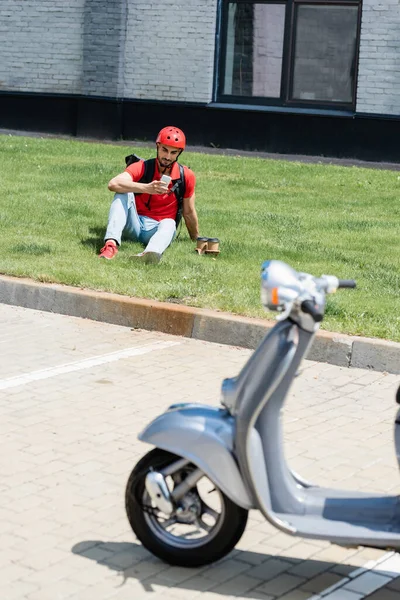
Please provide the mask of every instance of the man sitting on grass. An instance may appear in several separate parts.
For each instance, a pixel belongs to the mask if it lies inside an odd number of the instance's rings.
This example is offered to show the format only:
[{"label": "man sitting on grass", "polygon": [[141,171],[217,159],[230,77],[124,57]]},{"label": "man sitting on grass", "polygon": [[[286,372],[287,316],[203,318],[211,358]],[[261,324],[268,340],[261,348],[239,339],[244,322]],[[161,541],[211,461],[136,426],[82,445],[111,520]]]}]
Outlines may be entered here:
[{"label": "man sitting on grass", "polygon": [[[186,144],[185,134],[177,127],[167,126],[160,131],[156,140],[157,155],[149,182],[143,182],[146,170],[145,161],[140,159],[127,167],[124,172],[111,179],[108,185],[109,190],[115,192],[114,200],[111,205],[105,237],[105,244],[100,253],[99,258],[111,259],[115,257],[121,242],[122,234],[134,241],[138,241],[145,245],[144,251],[134,256],[135,259],[148,263],[158,263],[163,253],[175,237],[177,224],[180,218],[179,195],[176,190],[177,181],[181,179],[181,170],[177,161]],[[198,218],[195,207],[195,175],[188,167],[183,166],[184,175],[182,215],[192,241],[199,236]],[[169,176],[169,184],[159,180],[163,175]]]}]

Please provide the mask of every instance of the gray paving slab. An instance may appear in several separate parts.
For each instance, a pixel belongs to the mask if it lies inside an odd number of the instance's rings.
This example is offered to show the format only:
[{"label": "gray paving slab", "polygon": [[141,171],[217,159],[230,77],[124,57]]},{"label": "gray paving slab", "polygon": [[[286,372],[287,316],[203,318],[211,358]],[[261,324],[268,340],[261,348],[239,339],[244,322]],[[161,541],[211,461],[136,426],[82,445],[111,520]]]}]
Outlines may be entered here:
[{"label": "gray paving slab", "polygon": [[[388,583],[378,591],[390,598],[396,590],[397,564],[384,552],[372,549],[345,549],[323,542],[293,538],[273,529],[256,511],[252,512],[244,535],[233,552],[221,562],[199,569],[186,569],[168,566],[149,554],[134,537],[124,513],[124,488],[132,467],[149,448],[137,440],[137,434],[148,421],[176,400],[218,404],[221,378],[236,375],[251,352],[247,349],[12,306],[0,304],[0,471],[2,475],[0,482],[0,599],[39,600],[70,598],[78,600],[198,598],[202,600],[239,599],[306,600],[310,598],[335,597],[365,598],[369,592],[377,599],[377,583]],[[322,485],[398,493],[398,468],[393,449],[394,394],[400,379],[392,374],[306,360],[301,375],[295,380],[284,414],[285,449],[291,466],[306,478]],[[345,587],[359,566],[369,575]]]}]

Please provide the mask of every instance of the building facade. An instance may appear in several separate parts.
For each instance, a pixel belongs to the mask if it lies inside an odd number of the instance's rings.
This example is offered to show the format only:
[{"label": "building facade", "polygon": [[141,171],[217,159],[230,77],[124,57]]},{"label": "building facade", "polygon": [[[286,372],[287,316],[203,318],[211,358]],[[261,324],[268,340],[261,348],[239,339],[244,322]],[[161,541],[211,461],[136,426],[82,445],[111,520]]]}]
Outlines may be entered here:
[{"label": "building facade", "polygon": [[400,0],[381,0],[379,4],[370,0],[233,0],[175,0],[171,3],[133,0],[1,0],[0,12],[0,127],[60,133],[110,139],[152,139],[158,127],[171,122],[186,129],[190,143],[285,153],[297,153],[400,162],[398,138],[400,124]]}]

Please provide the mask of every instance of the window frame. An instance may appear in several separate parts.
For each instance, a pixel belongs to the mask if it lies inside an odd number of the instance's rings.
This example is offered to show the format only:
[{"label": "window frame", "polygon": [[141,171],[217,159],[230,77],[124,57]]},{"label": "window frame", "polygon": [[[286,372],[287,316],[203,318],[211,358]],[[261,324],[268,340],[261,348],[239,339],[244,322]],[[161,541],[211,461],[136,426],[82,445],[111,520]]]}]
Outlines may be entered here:
[{"label": "window frame", "polygon": [[[362,0],[219,0],[217,27],[217,37],[215,61],[214,102],[221,104],[237,105],[239,109],[241,105],[259,107],[273,107],[338,111],[355,111],[356,103],[360,40],[362,5]],[[294,70],[295,60],[296,28],[298,16],[298,9],[300,5],[343,6],[357,6],[356,45],[353,93],[351,102],[344,102],[292,99],[290,95],[293,89]],[[229,4],[244,4],[250,2],[254,4],[281,4],[286,5],[282,55],[282,61],[280,97],[248,96],[224,94],[222,90],[225,82],[225,70],[227,53],[228,15]]]}]

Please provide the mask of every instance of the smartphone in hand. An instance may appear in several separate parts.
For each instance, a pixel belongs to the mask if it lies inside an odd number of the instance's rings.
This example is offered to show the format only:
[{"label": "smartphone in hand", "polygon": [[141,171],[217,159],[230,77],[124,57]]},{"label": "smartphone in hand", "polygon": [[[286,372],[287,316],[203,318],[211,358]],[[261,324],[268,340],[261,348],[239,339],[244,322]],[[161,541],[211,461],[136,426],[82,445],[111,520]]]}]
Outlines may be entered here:
[{"label": "smartphone in hand", "polygon": [[171,177],[167,175],[162,175],[161,179],[159,180],[167,184],[168,185],[169,185],[171,181]]}]

